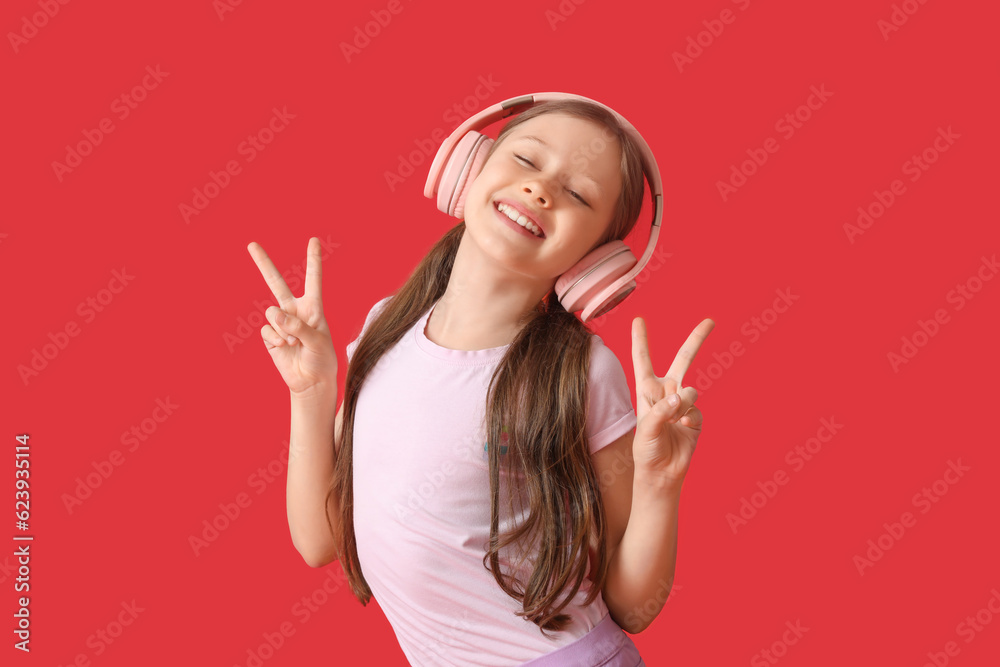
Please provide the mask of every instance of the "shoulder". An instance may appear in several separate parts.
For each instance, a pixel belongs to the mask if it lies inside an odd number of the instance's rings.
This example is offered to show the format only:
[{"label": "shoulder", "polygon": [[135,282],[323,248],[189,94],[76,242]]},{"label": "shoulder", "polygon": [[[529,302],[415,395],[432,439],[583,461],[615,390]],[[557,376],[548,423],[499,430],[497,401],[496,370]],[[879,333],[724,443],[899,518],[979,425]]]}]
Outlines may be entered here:
[{"label": "shoulder", "polygon": [[393,295],[389,295],[379,300],[369,309],[362,327],[362,332],[367,329],[371,323],[384,309],[389,302],[393,297]]},{"label": "shoulder", "polygon": [[378,316],[393,297],[393,295],[389,295],[376,302],[369,310],[359,332],[354,340],[347,344],[346,351],[346,355],[349,363],[362,337],[369,327],[374,319]]},{"label": "shoulder", "polygon": [[623,366],[614,352],[604,344],[600,337],[593,333],[591,341],[591,356],[588,378],[587,436],[591,453],[596,452],[624,435],[636,426],[636,416],[632,402],[632,392]]},{"label": "shoulder", "polygon": [[388,295],[375,303],[370,310],[369,315],[371,317],[377,316],[393,297],[395,295]]},{"label": "shoulder", "polygon": [[610,381],[616,382],[625,378],[624,368],[615,352],[605,345],[601,337],[596,334],[591,334],[591,354],[589,372],[589,381],[598,383]]}]

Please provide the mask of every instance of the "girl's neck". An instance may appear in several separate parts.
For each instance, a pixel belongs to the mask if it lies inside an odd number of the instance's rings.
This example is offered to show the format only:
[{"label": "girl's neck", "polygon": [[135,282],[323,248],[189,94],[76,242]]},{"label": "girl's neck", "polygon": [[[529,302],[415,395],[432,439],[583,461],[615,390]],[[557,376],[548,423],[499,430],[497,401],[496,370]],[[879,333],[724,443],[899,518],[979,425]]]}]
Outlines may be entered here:
[{"label": "girl's neck", "polygon": [[530,279],[498,264],[493,258],[483,253],[467,231],[459,245],[446,290],[433,309],[428,319],[425,334],[428,339],[441,347],[457,350],[476,350],[500,347],[511,343],[520,329],[523,316],[537,306],[554,284],[546,285]]},{"label": "girl's neck", "polygon": [[424,334],[432,342],[446,349],[473,351],[501,347],[512,342],[518,331],[517,327],[502,330],[489,326],[485,326],[474,318],[466,320],[453,318],[444,312],[443,304],[439,302],[433,309],[427,321]]}]

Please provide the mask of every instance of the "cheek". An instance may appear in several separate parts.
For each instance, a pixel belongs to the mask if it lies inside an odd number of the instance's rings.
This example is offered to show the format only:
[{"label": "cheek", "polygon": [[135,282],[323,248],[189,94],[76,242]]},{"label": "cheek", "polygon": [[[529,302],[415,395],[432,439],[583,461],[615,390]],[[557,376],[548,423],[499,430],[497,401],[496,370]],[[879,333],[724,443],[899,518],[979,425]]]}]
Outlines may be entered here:
[{"label": "cheek", "polygon": [[482,181],[492,186],[496,186],[503,183],[509,183],[511,178],[513,177],[513,173],[510,169],[499,163],[491,161],[484,165],[477,177],[477,181]]},{"label": "cheek", "polygon": [[595,237],[592,235],[588,235],[586,240],[581,240],[574,248],[577,254],[581,259],[592,252],[598,247],[599,242],[602,237],[601,236]]},{"label": "cheek", "polygon": [[469,187],[465,195],[464,202],[464,216],[467,222],[471,220],[475,225],[484,222],[485,217],[489,215],[491,206],[492,190],[487,179],[478,177]]},{"label": "cheek", "polygon": [[492,179],[489,173],[485,172],[481,172],[471,184],[466,194],[466,202],[484,202],[488,197],[488,192],[490,188],[490,183]]},{"label": "cheek", "polygon": [[494,166],[488,166],[482,170],[471,184],[466,194],[466,202],[478,208],[485,210],[491,205],[491,201],[503,188],[510,183],[509,177],[504,174]]}]

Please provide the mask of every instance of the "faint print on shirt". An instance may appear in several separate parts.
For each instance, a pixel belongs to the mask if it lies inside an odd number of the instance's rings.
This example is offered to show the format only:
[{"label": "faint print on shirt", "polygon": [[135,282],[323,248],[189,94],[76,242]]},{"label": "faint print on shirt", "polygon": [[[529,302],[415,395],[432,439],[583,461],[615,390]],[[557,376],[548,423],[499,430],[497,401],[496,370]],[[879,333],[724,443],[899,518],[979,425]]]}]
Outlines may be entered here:
[{"label": "faint print on shirt", "polygon": [[[503,424],[502,429],[501,443],[506,443],[509,439],[507,426]],[[484,453],[482,457],[483,461],[488,461],[488,448],[489,444],[488,441],[484,443],[484,447],[483,449]],[[508,450],[508,446],[505,444],[501,444],[499,449],[500,455],[505,455]]]}]

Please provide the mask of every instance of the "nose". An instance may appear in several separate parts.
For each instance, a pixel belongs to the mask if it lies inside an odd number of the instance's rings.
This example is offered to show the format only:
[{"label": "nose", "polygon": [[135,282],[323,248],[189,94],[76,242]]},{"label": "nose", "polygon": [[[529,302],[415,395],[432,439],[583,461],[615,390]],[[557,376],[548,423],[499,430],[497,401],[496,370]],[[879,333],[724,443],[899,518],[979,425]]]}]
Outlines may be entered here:
[{"label": "nose", "polygon": [[523,184],[522,189],[524,193],[535,199],[540,207],[547,208],[551,199],[547,194],[545,187],[538,180]]}]

